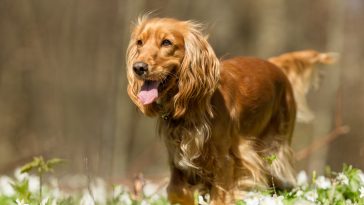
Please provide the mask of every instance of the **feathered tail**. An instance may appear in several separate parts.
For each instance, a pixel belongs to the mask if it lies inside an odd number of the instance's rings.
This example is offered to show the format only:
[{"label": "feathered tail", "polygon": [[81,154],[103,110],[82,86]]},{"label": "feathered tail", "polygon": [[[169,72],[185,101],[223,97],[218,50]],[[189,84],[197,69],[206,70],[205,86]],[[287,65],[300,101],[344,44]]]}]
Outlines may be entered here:
[{"label": "feathered tail", "polygon": [[297,105],[297,111],[298,109],[297,118],[297,122],[309,122],[314,119],[314,115],[307,103],[306,95],[310,89],[318,89],[320,84],[320,80],[322,76],[321,68],[316,66],[319,64],[332,64],[336,62],[338,58],[338,53],[321,53],[314,50],[303,50],[294,52],[286,53],[276,57],[272,57],[267,60],[281,68],[288,78],[292,85],[295,98]]}]

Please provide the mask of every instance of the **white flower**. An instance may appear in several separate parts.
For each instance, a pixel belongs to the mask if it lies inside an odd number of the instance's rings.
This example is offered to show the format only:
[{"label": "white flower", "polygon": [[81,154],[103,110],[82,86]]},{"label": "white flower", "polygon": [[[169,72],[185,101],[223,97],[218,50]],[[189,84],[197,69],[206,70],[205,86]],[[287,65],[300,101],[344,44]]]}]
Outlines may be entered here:
[{"label": "white flower", "polygon": [[58,199],[64,198],[66,194],[59,188],[59,184],[57,179],[54,177],[50,177],[48,181],[50,182],[51,187],[50,191],[51,195],[55,200],[52,201],[52,203]]},{"label": "white flower", "polygon": [[60,199],[64,197],[66,195],[57,187],[53,188],[50,190],[52,196],[56,199]]},{"label": "white flower", "polygon": [[323,176],[319,176],[316,180],[316,182],[315,182],[318,188],[323,189],[327,189],[331,187],[331,181],[325,177]]},{"label": "white flower", "polygon": [[51,204],[52,205],[57,205],[58,203],[57,204],[57,199],[54,199]]},{"label": "white flower", "polygon": [[95,205],[95,203],[92,197],[89,193],[85,191],[80,201],[80,205]]},{"label": "white flower", "polygon": [[105,182],[101,179],[100,178],[96,178],[90,185],[91,192],[90,194],[89,190],[84,190],[84,193],[81,199],[80,205],[94,205],[95,203],[98,204],[102,205],[106,204],[106,200],[107,196],[106,186]]},{"label": "white flower", "polygon": [[122,194],[122,192],[123,194],[125,190],[124,189],[121,185],[115,185],[113,188],[113,197],[116,197]]},{"label": "white flower", "polygon": [[91,184],[91,190],[94,197],[96,203],[99,204],[106,204],[107,193],[106,186],[105,182],[102,179],[98,178],[92,183]]},{"label": "white flower", "polygon": [[9,196],[13,196],[15,193],[15,192],[12,186],[11,185],[12,181],[9,177],[5,176],[1,176],[3,177],[0,177],[0,194],[2,194],[9,197]]},{"label": "white flower", "polygon": [[362,184],[364,184],[364,176],[363,172],[359,172],[358,174],[359,178],[360,179]]},{"label": "white flower", "polygon": [[315,202],[317,200],[318,196],[317,192],[315,191],[317,190],[314,190],[310,191],[305,194],[305,198],[309,201],[311,202]]},{"label": "white flower", "polygon": [[157,201],[162,198],[161,196],[157,194],[152,194],[154,195],[150,196],[150,200],[149,201],[153,202]]},{"label": "white flower", "polygon": [[125,192],[120,196],[120,200],[121,204],[130,205],[132,204],[132,201],[129,195]]},{"label": "white flower", "polygon": [[356,205],[358,204],[354,202],[354,203],[349,199],[348,198],[345,202],[345,205]]},{"label": "white flower", "polygon": [[39,177],[38,177],[31,175],[29,177],[28,175],[29,191],[32,193],[38,193],[39,191],[40,184],[39,183]]},{"label": "white flower", "polygon": [[246,204],[247,205],[259,205],[260,201],[261,196],[262,197],[259,193],[254,192],[251,192],[247,193],[244,199],[243,199]]},{"label": "white flower", "polygon": [[208,205],[209,203],[206,201],[205,200],[203,196],[199,195],[198,198],[198,204],[204,205]]},{"label": "white flower", "polygon": [[298,190],[295,195],[298,197],[303,196],[303,191],[302,190]]},{"label": "white flower", "polygon": [[140,204],[141,205],[150,205],[150,203],[145,200],[142,200]]},{"label": "white flower", "polygon": [[41,201],[40,205],[46,205],[47,204],[49,199],[48,198],[47,196],[46,198],[45,198]]},{"label": "white flower", "polygon": [[306,172],[302,170],[302,171],[299,172],[297,176],[297,185],[300,186],[306,186],[308,181],[308,178]]},{"label": "white flower", "polygon": [[155,184],[151,183],[146,183],[144,187],[143,186],[143,191],[146,196],[151,196],[157,192],[159,187]]},{"label": "white flower", "polygon": [[313,202],[312,202],[302,199],[300,199],[296,201],[295,200],[294,205],[317,205]]},{"label": "white flower", "polygon": [[349,184],[349,180],[347,176],[345,174],[341,173],[340,172],[336,178],[339,182],[340,183],[344,185],[348,185]]},{"label": "white flower", "polygon": [[16,201],[17,205],[30,205],[26,203],[25,204],[24,200],[22,200],[16,199]]},{"label": "white flower", "polygon": [[255,197],[254,198],[250,198],[244,199],[244,201],[246,204],[247,205],[259,205],[260,202],[258,201],[260,201],[259,198]]},{"label": "white flower", "polygon": [[360,198],[364,198],[364,187],[360,187],[359,191],[360,195]]},{"label": "white flower", "polygon": [[260,204],[258,205],[283,205],[283,201],[284,197],[282,196],[277,196],[269,197],[271,196],[267,196],[263,197],[260,201]]},{"label": "white flower", "polygon": [[22,181],[28,179],[29,175],[28,173],[21,173],[21,168],[16,168],[14,172],[14,174],[15,178],[19,181]]}]

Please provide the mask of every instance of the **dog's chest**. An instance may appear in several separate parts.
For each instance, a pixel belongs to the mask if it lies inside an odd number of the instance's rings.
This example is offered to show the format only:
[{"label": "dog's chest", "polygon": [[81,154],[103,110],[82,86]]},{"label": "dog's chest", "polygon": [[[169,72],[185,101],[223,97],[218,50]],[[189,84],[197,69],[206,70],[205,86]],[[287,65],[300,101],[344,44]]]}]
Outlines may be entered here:
[{"label": "dog's chest", "polygon": [[177,124],[180,126],[176,126],[173,124],[166,124],[161,125],[161,129],[169,155],[170,163],[177,168],[181,170],[195,181],[196,176],[205,178],[210,175],[214,162],[213,163],[214,156],[211,151],[211,147],[208,138],[208,131],[206,127],[192,126],[184,126]]}]

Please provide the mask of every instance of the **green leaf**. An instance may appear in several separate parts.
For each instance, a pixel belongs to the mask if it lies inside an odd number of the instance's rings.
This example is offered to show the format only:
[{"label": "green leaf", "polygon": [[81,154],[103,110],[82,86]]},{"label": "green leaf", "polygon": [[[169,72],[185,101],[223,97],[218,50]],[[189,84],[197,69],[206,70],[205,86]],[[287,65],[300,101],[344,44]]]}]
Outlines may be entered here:
[{"label": "green leaf", "polygon": [[23,180],[25,181],[11,183],[11,185],[13,188],[16,194],[17,198],[26,200],[30,200],[31,196],[31,193],[29,191],[29,181],[27,180]]},{"label": "green leaf", "polygon": [[58,158],[54,158],[49,160],[46,162],[46,164],[49,170],[53,171],[53,167],[57,165],[61,164],[65,162],[65,160]]},{"label": "green leaf", "polygon": [[237,205],[246,205],[246,204],[243,200],[239,200],[236,204]]},{"label": "green leaf", "polygon": [[277,156],[273,154],[272,155],[264,157],[264,158],[268,163],[270,165],[274,164],[273,163],[277,158]]},{"label": "green leaf", "polygon": [[35,166],[31,163],[27,164],[22,167],[21,168],[20,172],[23,173],[29,173],[34,167]]}]

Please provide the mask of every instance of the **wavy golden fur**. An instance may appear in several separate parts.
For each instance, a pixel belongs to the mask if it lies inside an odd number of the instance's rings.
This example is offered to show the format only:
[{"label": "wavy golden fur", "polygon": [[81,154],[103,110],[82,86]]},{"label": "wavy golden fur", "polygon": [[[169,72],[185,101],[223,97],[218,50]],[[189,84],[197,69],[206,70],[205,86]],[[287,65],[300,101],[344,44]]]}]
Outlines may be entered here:
[{"label": "wavy golden fur", "polygon": [[[172,204],[190,205],[194,203],[193,191],[211,194],[211,204],[233,204],[246,190],[270,186],[273,180],[276,187],[285,188],[295,184],[292,152],[290,146],[291,138],[295,122],[296,106],[290,82],[282,70],[267,61],[249,57],[238,57],[222,61],[217,58],[207,39],[202,33],[199,25],[191,21],[182,21],[166,18],[140,18],[133,31],[127,53],[127,61],[128,93],[131,99],[144,114],[150,116],[159,116],[159,130],[165,142],[168,152],[171,177],[168,189],[168,198]],[[265,158],[276,155],[276,159],[270,165]]]}]

